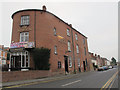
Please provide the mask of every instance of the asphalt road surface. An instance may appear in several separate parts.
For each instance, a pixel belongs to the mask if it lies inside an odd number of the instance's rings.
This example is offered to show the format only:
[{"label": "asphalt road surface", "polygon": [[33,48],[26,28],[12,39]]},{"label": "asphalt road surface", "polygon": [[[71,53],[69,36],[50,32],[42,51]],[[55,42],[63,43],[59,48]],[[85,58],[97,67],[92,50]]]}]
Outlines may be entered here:
[{"label": "asphalt road surface", "polygon": [[118,88],[118,68],[112,68],[114,69],[110,69],[105,71],[101,71],[87,72],[77,74],[73,75],[67,75],[64,77],[56,78],[58,79],[54,78],[49,80],[45,80],[37,82],[31,83],[20,85],[5,87],[3,88],[100,88],[101,90],[105,88]]}]

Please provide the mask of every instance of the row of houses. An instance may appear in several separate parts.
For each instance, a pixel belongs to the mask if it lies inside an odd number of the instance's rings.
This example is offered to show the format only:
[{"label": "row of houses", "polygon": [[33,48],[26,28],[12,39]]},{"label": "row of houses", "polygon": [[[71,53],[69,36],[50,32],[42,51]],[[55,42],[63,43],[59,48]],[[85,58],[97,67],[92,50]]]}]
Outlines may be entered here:
[{"label": "row of houses", "polygon": [[91,70],[96,70],[96,68],[104,66],[110,66],[111,64],[110,60],[109,60],[106,58],[104,58],[99,55],[89,52],[89,53],[90,58],[91,62],[90,66],[91,64],[90,69]]},{"label": "row of houses", "polygon": [[108,62],[109,62],[106,58],[102,58],[98,55],[99,56],[95,55],[94,57],[93,53],[89,53],[88,49],[87,38],[87,37],[74,28],[73,29],[72,24],[69,24],[64,21],[52,13],[47,11],[47,9],[45,5],[44,7],[43,5],[42,10],[38,9],[30,9],[20,10],[16,12],[12,15],[13,22],[12,33],[12,37],[9,51],[10,53],[9,67],[9,71],[12,71],[11,67],[12,68],[17,68],[22,71],[33,69],[35,69],[35,66],[33,54],[32,50],[36,48],[40,48],[42,47],[47,48],[51,50],[50,57],[50,61],[49,59],[50,65],[50,71],[53,72],[71,73],[76,72],[83,72],[92,70],[95,68],[92,66],[96,65],[101,66],[105,65],[109,65]]}]

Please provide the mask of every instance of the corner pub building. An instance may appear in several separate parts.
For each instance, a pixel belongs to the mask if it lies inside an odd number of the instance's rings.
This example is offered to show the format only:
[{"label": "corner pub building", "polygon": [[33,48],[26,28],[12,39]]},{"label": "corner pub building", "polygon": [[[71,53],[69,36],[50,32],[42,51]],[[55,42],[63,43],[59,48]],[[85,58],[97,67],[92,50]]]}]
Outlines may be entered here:
[{"label": "corner pub building", "polygon": [[43,5],[42,10],[36,9],[31,9],[21,10],[16,12],[12,15],[13,23],[12,34],[12,38],[10,48],[10,52],[11,52],[10,56],[10,60],[9,71],[11,71],[11,67],[18,68],[22,71],[25,70],[34,69],[34,64],[32,55],[31,50],[35,48],[39,48],[42,47],[46,48],[51,49],[50,58],[50,68],[51,72],[60,72],[64,73],[66,72],[70,73],[75,72],[81,72],[88,71],[89,69],[89,58],[87,42],[87,37],[82,34],[72,27],[72,25],[65,22],[58,17],[51,13],[46,10],[46,6],[44,6]]}]

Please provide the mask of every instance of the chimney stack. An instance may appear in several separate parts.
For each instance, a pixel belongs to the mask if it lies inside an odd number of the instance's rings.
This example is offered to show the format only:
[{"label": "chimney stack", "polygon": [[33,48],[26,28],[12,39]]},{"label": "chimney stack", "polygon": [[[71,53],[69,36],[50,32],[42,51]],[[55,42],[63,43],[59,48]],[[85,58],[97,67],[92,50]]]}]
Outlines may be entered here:
[{"label": "chimney stack", "polygon": [[72,24],[68,24],[70,25],[71,28],[72,26]]},{"label": "chimney stack", "polygon": [[46,6],[44,4],[42,8],[44,12],[45,10],[46,12]]}]

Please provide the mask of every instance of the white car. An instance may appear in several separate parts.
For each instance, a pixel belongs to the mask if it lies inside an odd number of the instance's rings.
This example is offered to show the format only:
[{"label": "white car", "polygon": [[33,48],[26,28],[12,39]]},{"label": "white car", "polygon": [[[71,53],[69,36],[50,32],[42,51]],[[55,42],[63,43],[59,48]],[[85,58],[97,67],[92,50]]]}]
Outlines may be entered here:
[{"label": "white car", "polygon": [[109,69],[112,69],[113,67],[114,66],[109,66]]}]

